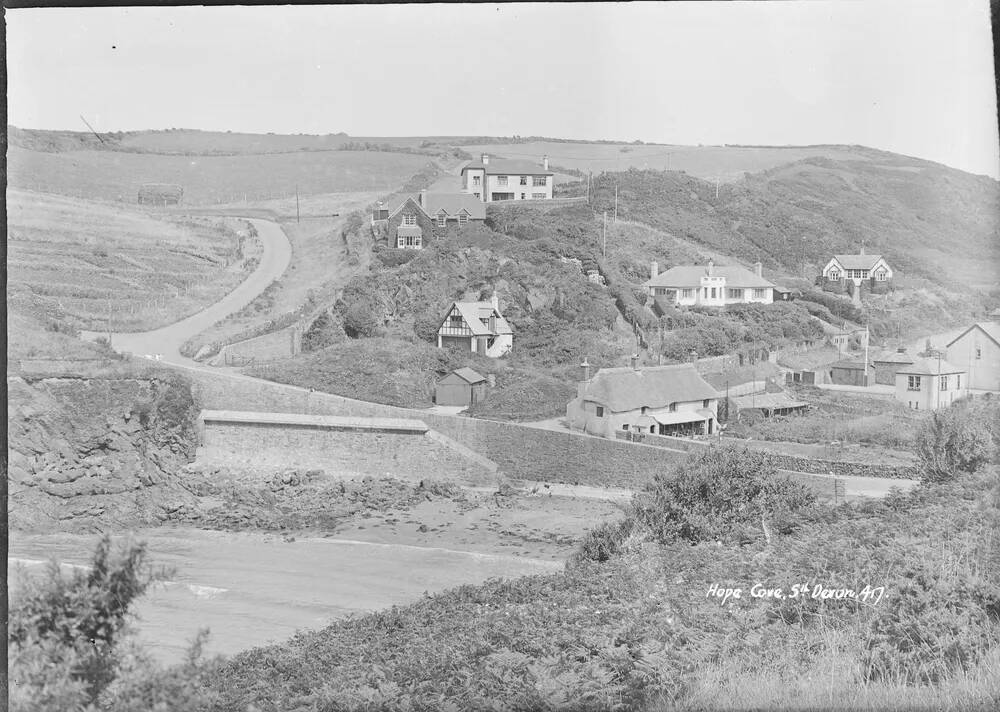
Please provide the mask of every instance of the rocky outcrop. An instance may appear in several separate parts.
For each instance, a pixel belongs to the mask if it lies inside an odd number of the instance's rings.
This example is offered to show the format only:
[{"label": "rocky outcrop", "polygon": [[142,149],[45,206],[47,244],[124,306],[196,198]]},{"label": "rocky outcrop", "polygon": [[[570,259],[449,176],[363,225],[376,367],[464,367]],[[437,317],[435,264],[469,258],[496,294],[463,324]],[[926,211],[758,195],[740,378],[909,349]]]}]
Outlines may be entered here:
[{"label": "rocky outcrop", "polygon": [[9,499],[9,520],[11,528],[30,531],[91,530],[154,524],[165,519],[164,503],[193,498],[175,474],[193,458],[197,445],[197,413],[189,383],[178,374],[164,372],[157,376],[93,378],[71,377],[43,378],[8,377]]}]

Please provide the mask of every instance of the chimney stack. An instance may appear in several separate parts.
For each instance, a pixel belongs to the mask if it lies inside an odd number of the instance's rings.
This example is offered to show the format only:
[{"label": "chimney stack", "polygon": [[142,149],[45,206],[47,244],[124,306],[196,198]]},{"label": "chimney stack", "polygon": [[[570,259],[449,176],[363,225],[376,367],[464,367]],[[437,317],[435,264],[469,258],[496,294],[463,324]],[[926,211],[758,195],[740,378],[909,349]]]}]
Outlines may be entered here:
[{"label": "chimney stack", "polygon": [[862,241],[860,248],[860,250],[859,254],[861,255],[865,255],[865,247],[863,242]]},{"label": "chimney stack", "polygon": [[639,354],[633,354],[630,359],[632,369],[637,372],[641,370],[639,364]]},{"label": "chimney stack", "polygon": [[493,309],[499,312],[499,304],[498,295],[495,289],[494,289],[491,296],[491,302]]},{"label": "chimney stack", "polygon": [[652,260],[651,265],[650,275],[651,273],[651,279],[655,279],[658,275],[658,263]]},{"label": "chimney stack", "polygon": [[762,263],[758,261],[754,265],[755,274],[759,277],[762,277]]},{"label": "chimney stack", "polygon": [[587,382],[591,381],[591,368],[586,357],[580,365],[582,373],[582,381]]},{"label": "chimney stack", "polygon": [[709,277],[712,277],[714,273],[714,261],[709,259],[707,267],[707,272]]},{"label": "chimney stack", "polygon": [[489,160],[489,156],[487,153],[483,153],[482,155],[481,153],[481,161],[484,166],[488,165]]},{"label": "chimney stack", "polygon": [[543,155],[542,158],[542,165],[544,170],[548,171],[549,168],[548,159],[547,155]]},{"label": "chimney stack", "polygon": [[427,189],[421,189],[420,191],[418,200],[421,206],[425,208],[427,207],[426,197],[427,193]]}]

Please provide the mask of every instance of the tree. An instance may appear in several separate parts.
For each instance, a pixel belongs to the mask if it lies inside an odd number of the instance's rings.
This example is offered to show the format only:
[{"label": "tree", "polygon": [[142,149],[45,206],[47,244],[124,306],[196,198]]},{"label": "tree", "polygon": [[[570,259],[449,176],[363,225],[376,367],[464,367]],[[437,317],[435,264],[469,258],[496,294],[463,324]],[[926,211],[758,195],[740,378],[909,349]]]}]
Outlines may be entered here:
[{"label": "tree", "polygon": [[991,459],[995,452],[995,446],[989,423],[985,420],[987,413],[985,408],[974,408],[969,402],[961,401],[943,410],[935,412],[922,425],[916,437],[917,453],[923,469],[924,481],[941,482],[953,479],[961,473],[973,472]]}]

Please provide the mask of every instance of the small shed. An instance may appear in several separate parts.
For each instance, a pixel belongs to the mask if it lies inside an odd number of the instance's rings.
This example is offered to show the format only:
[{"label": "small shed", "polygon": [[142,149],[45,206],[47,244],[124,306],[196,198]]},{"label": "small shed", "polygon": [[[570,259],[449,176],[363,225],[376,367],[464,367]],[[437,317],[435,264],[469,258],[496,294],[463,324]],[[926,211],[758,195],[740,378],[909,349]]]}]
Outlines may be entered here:
[{"label": "small shed", "polygon": [[831,364],[829,368],[830,374],[830,382],[834,384],[856,386],[867,386],[866,371],[866,364],[862,362],[843,360]]},{"label": "small shed", "polygon": [[770,393],[752,394],[733,398],[739,416],[746,413],[756,411],[761,413],[764,417],[781,416],[801,412],[807,409],[809,404],[803,401],[797,401],[783,393]]},{"label": "small shed", "polygon": [[443,378],[436,384],[435,393],[435,401],[436,405],[461,406],[468,406],[482,401],[487,395],[487,378],[472,369],[466,367],[457,369]]}]

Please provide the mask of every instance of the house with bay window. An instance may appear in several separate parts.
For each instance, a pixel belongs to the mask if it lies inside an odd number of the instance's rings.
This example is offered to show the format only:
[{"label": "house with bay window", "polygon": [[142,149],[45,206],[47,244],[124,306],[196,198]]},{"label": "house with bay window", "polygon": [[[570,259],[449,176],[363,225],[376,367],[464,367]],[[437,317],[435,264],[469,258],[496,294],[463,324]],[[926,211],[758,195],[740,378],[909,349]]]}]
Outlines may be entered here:
[{"label": "house with bay window", "polygon": [[548,158],[544,155],[539,163],[528,160],[513,160],[492,158],[484,152],[479,161],[470,163],[463,168],[461,174],[463,191],[483,202],[538,200],[552,199],[553,195],[554,173],[548,169]]},{"label": "house with bay window", "polygon": [[377,233],[383,233],[388,246],[403,249],[421,249],[429,240],[446,235],[448,231],[474,224],[482,224],[485,218],[485,205],[466,193],[452,193],[430,192],[424,190],[417,194],[405,194],[378,203],[372,213],[372,224]]},{"label": "house with bay window", "polygon": [[656,261],[651,264],[651,278],[643,285],[656,306],[660,311],[669,306],[704,306],[723,307],[728,305],[749,303],[772,304],[776,285],[762,277],[762,264],[757,262],[753,272],[737,265],[717,266],[710,260],[706,266],[676,266],[659,274]]},{"label": "house with bay window", "polygon": [[968,388],[967,373],[965,369],[938,358],[916,358],[912,364],[902,366],[896,371],[895,394],[896,399],[908,405],[912,410],[934,410],[948,406],[954,401],[964,396]]},{"label": "house with bay window", "polygon": [[863,245],[859,254],[844,254],[834,255],[824,267],[818,282],[823,288],[829,291],[842,292],[847,290],[847,282],[852,282],[855,288],[863,288],[873,292],[882,292],[891,287],[893,271],[883,256],[876,254],[866,254]]}]

